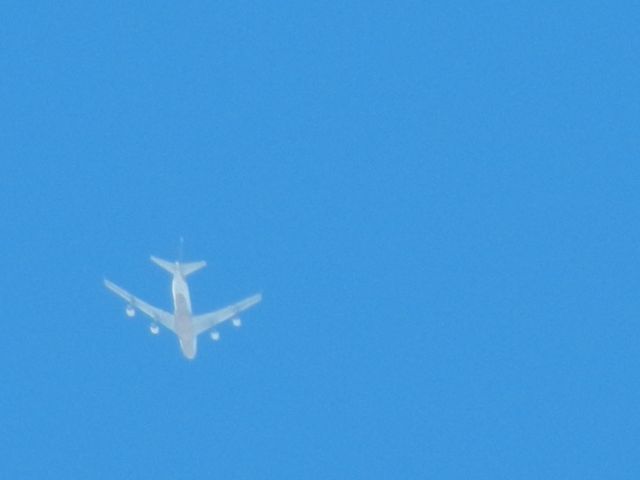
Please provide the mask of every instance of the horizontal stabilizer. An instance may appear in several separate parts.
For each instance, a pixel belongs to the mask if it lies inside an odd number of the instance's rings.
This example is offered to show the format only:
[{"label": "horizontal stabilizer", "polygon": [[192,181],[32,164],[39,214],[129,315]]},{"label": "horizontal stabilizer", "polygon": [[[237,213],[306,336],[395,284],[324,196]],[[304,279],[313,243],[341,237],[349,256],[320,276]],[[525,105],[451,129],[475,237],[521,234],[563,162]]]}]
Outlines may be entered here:
[{"label": "horizontal stabilizer", "polygon": [[187,277],[189,275],[206,266],[206,261],[201,261],[189,263],[174,263],[152,256],[151,255],[151,260],[159,266],[167,271],[173,275],[180,273],[183,277]]}]

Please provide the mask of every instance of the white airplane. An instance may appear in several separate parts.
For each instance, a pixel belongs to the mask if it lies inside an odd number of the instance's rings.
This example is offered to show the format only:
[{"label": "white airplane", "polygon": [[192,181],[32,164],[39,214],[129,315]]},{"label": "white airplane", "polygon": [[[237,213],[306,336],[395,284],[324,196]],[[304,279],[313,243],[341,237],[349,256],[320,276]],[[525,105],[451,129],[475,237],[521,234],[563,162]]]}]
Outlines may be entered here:
[{"label": "white airplane", "polygon": [[[197,350],[197,336],[230,319],[235,327],[241,326],[241,321],[237,314],[248,309],[262,300],[262,294],[256,294],[241,301],[211,313],[193,316],[189,291],[185,278],[189,275],[206,266],[206,262],[202,261],[190,263],[170,262],[151,256],[152,261],[173,275],[172,292],[174,307],[174,313],[172,314],[150,305],[129,293],[113,283],[105,279],[104,283],[106,287],[127,302],[126,311],[127,316],[133,317],[137,309],[151,318],[150,332],[155,335],[159,333],[158,322],[178,336],[181,349],[185,357],[189,359],[195,358]],[[216,342],[220,337],[218,330],[213,330],[210,337]]]}]

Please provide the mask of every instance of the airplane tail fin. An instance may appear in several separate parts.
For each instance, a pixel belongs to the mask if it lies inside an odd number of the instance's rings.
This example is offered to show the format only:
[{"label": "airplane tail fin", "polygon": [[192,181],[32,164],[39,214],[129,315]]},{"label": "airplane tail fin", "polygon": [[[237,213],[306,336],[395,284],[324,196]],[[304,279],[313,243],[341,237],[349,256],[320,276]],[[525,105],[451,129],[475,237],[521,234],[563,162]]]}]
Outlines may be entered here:
[{"label": "airplane tail fin", "polygon": [[206,261],[201,261],[189,263],[174,263],[152,256],[151,255],[151,260],[159,266],[167,271],[173,275],[177,273],[181,273],[185,277],[197,271],[206,266]]}]

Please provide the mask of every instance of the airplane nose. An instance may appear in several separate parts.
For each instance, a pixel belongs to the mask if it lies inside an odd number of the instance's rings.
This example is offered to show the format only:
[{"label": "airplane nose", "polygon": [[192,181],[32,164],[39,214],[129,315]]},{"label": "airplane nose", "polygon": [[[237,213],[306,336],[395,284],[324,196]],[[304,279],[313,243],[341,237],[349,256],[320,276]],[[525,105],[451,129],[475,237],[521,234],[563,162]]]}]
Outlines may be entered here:
[{"label": "airplane nose", "polygon": [[195,339],[184,339],[180,338],[180,346],[183,354],[187,359],[192,360],[195,358],[197,351],[197,345]]}]

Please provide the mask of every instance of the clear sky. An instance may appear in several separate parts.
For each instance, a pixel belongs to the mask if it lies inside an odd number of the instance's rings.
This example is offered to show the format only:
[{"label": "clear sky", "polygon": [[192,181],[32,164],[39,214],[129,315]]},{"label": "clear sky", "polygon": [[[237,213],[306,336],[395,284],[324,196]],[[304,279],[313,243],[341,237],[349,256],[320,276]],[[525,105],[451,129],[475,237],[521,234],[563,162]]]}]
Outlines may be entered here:
[{"label": "clear sky", "polygon": [[[2,2],[0,26],[0,190],[2,337],[0,344],[0,478],[14,478],[451,479],[638,478],[640,474],[640,361],[638,183],[640,9],[632,2],[252,2],[235,0],[216,2]],[[265,301],[244,316],[244,328],[224,327],[217,345],[203,336],[195,362],[184,360],[171,333],[150,336],[145,318],[126,319],[122,303],[101,285],[105,276],[159,307],[170,308],[169,276],[148,261],[151,254],[174,260],[180,236],[185,237],[185,260],[208,260],[209,267],[190,278],[194,308],[199,314],[261,291]]]}]

